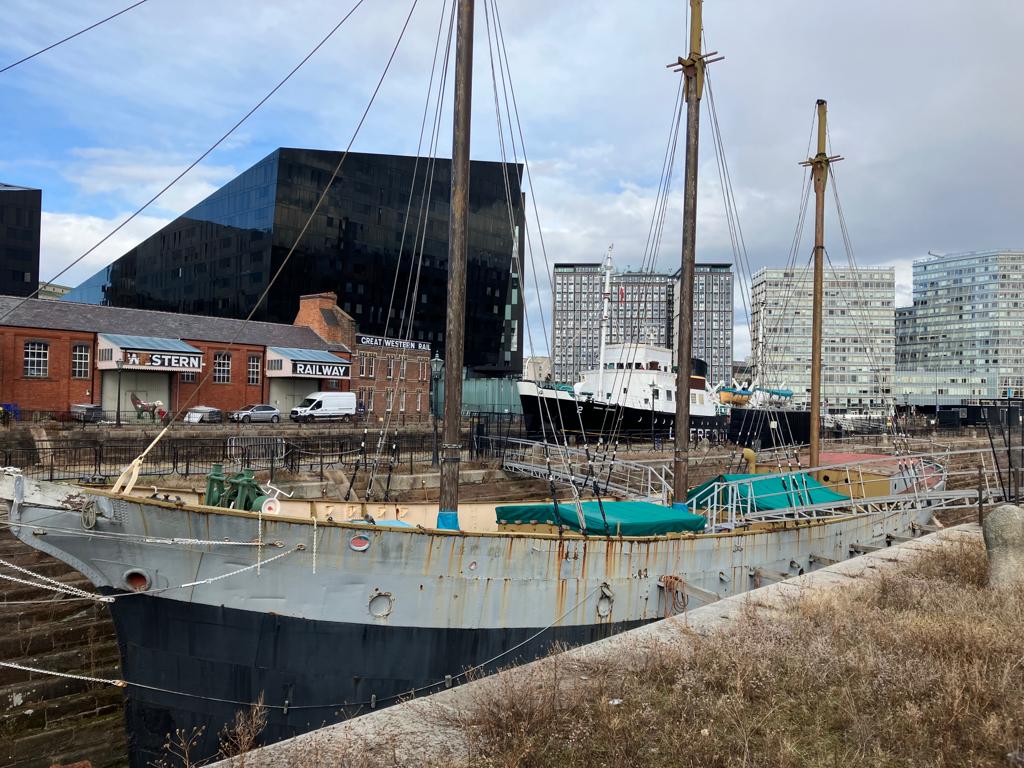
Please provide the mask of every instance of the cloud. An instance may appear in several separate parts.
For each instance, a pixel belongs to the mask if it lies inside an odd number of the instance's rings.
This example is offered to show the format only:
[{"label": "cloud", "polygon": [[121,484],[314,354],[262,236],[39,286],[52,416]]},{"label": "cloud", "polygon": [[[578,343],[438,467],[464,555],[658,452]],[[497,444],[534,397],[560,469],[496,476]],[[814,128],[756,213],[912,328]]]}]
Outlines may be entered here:
[{"label": "cloud", "polygon": [[[124,214],[110,218],[70,213],[57,213],[43,211],[41,230],[40,280],[54,280],[57,274],[113,230],[128,214]],[[135,246],[167,223],[169,219],[142,215],[133,220],[78,264],[56,280],[60,284],[74,286]]]},{"label": "cloud", "polygon": [[[65,177],[76,186],[79,194],[88,198],[99,198],[121,204],[140,206],[163,188],[187,167],[193,159],[168,153],[95,147],[74,149],[70,152],[75,159],[66,170]],[[153,211],[162,211],[174,217],[195,205],[237,174],[235,167],[225,165],[201,164],[192,170],[151,205]]]},{"label": "cloud", "polygon": [[[973,4],[968,14],[959,0],[872,0],[851,4],[790,0],[735,0],[704,5],[708,45],[727,57],[713,66],[703,112],[697,250],[701,261],[734,261],[712,142],[712,97],[725,148],[751,269],[786,264],[796,223],[815,98],[829,98],[831,147],[847,159],[835,167],[839,193],[858,263],[896,265],[898,305],[910,298],[909,264],[932,249],[949,251],[1022,246],[1018,212],[1024,208],[1024,143],[1019,141],[1024,102],[1006,96],[1018,91],[1018,41],[1024,37],[1024,5],[1006,0]],[[0,98],[7,107],[0,145],[5,180],[44,187],[44,263],[56,259],[56,241],[72,238],[65,255],[80,253],[104,233],[83,226],[116,222],[115,213],[137,206],[209,145],[276,83],[347,10],[331,0],[308,0],[298,14],[271,0],[251,0],[241,15],[236,4],[181,0],[174,3],[149,3],[0,77]],[[679,81],[665,66],[684,50],[685,3],[663,0],[634,4],[519,0],[499,5],[549,261],[598,260],[612,241],[618,266],[640,266]],[[235,173],[282,145],[337,148],[347,144],[411,3],[406,0],[379,0],[364,4],[330,42],[235,135],[152,211],[153,220],[179,214]],[[412,153],[416,146],[441,3],[420,0],[409,31],[355,148],[361,151]],[[95,20],[95,4],[56,1],[41,15],[34,0],[7,0],[0,61],[12,60]],[[499,155],[483,4],[478,3],[474,95],[473,157],[496,160]],[[681,239],[681,145],[658,268],[677,269]],[[541,273],[536,297],[531,274],[524,279],[530,318],[551,314],[546,275]],[[846,260],[836,216],[829,214],[826,239],[833,262]],[[450,151],[450,123],[445,121],[438,147],[443,156]],[[744,313],[736,311],[736,351],[741,355]],[[532,212],[529,225],[539,268],[544,269]],[[805,230],[798,261],[810,254],[809,232]],[[110,259],[136,243],[119,239]],[[964,39],[985,41],[960,56]],[[65,234],[45,232],[58,221],[66,222]]]}]

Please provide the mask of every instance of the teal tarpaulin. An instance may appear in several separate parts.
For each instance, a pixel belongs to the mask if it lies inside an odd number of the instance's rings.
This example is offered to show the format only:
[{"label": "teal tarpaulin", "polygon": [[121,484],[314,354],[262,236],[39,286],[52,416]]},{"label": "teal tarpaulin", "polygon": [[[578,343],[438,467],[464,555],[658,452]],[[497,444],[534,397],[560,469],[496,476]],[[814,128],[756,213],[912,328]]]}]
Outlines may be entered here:
[{"label": "teal tarpaulin", "polygon": [[[649,536],[670,533],[703,531],[707,522],[704,516],[650,502],[636,501],[586,501],[581,503],[587,534],[592,535]],[[534,523],[564,526],[574,531],[580,531],[578,510],[575,501],[566,501],[558,504],[557,514],[554,504],[505,505],[496,507],[496,516],[498,524],[529,524]],[[605,513],[602,518],[601,504]]]},{"label": "teal tarpaulin", "polygon": [[[720,475],[691,490],[686,497],[696,509],[706,508],[716,494],[712,487],[717,483],[735,483],[736,492],[744,506],[753,494],[753,509],[760,511],[785,509],[799,506],[848,500],[848,497],[828,489],[808,474],[804,473],[795,475],[755,474],[732,474]],[[720,489],[718,503],[728,503],[729,489]]]}]

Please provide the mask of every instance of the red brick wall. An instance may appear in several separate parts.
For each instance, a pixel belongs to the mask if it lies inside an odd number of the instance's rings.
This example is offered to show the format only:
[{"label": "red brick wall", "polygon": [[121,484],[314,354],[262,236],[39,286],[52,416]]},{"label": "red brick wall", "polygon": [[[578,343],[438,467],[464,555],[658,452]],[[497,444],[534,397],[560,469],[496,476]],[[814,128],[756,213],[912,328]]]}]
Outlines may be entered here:
[{"label": "red brick wall", "polygon": [[[293,325],[309,327],[323,339],[332,344],[342,344],[351,350],[355,349],[356,324],[353,318],[337,306],[337,295],[332,292],[300,296],[300,307]],[[324,316],[325,312],[333,318],[333,322],[328,322]]]},{"label": "red brick wall", "polygon": [[[196,374],[196,383],[182,382],[180,374],[175,374],[171,389],[172,407],[176,410],[197,405],[215,407],[226,411],[236,409],[248,403],[267,402],[269,387],[265,373],[265,348],[261,346],[221,344],[191,340],[184,341],[203,352],[205,366],[203,373]],[[228,352],[231,357],[230,382],[226,383],[215,382],[213,372],[215,356],[217,352]],[[250,355],[259,356],[259,385],[248,385],[248,360]]]},{"label": "red brick wall", "polygon": [[[406,421],[429,419],[430,413],[429,395],[430,381],[429,352],[423,351],[390,351],[375,347],[357,345],[354,349],[352,364],[352,390],[357,392],[357,402],[363,402],[369,413],[376,418],[386,416],[387,391],[397,388],[393,404],[393,416],[402,415],[401,402],[401,393],[406,392],[404,415]],[[388,378],[388,359],[393,360],[392,378]],[[401,360],[405,360],[405,378],[401,377]],[[370,360],[374,361],[372,378]],[[417,410],[417,395],[420,395],[419,406]],[[370,396],[371,389],[373,393],[372,402]]]},{"label": "red brick wall", "polygon": [[[0,331],[0,402],[16,404],[21,411],[67,411],[72,403],[100,403],[97,385],[98,377],[95,371],[95,334],[87,333],[2,327]],[[47,376],[38,378],[24,376],[24,344],[33,340],[49,344]],[[76,342],[89,345],[91,378],[83,379],[71,379],[71,365],[72,347]]]}]

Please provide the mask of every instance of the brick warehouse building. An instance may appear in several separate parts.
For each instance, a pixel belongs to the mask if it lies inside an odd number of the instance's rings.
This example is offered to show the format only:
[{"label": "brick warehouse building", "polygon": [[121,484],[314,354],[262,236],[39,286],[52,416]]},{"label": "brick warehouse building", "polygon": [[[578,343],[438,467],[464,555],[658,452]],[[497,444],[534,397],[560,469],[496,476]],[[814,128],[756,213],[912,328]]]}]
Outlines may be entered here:
[{"label": "brick warehouse building", "polygon": [[[354,319],[338,307],[333,292],[301,297],[299,311],[292,325],[220,318],[34,299],[29,301],[0,295],[0,401],[26,418],[30,413],[63,413],[79,402],[101,405],[105,412],[119,411],[131,421],[135,412],[132,397],[147,403],[159,401],[172,413],[186,404],[210,406],[228,411],[250,403],[271,403],[286,413],[308,393],[320,390],[357,391],[359,401],[370,415],[384,415],[389,406],[410,420],[429,416],[429,344],[359,335]],[[121,402],[116,400],[120,378]],[[202,381],[212,365],[212,376]]]}]

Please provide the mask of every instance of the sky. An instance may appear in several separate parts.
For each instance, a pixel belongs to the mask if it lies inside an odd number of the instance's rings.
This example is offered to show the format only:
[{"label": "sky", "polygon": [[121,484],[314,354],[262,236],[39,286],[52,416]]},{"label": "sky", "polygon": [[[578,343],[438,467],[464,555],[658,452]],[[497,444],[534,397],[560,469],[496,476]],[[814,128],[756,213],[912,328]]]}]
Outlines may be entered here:
[{"label": "sky", "polygon": [[[1020,213],[1024,208],[1024,100],[1020,99],[1020,40],[1024,38],[1024,4],[1016,0],[828,0],[705,0],[706,45],[726,58],[710,66],[717,113],[751,268],[786,265],[796,224],[815,99],[828,99],[831,151],[845,158],[834,170],[857,264],[895,266],[897,304],[909,304],[912,260],[937,252],[1024,247]],[[208,148],[308,53],[357,0],[247,0],[245,5],[227,0],[147,0],[142,6],[0,75],[0,182],[43,188],[41,278],[49,279],[90,248]],[[686,51],[685,3],[680,0],[625,2],[569,0],[498,0],[548,261],[599,260],[613,242],[617,268],[638,267],[649,230],[678,79],[665,65]],[[298,73],[222,145],[148,209],[58,281],[76,285],[280,145],[339,149],[348,144],[414,0],[367,0]],[[353,150],[413,154],[417,143],[442,0],[417,0],[402,44]],[[4,0],[4,35],[0,37],[0,68],[130,4],[127,0],[47,0]],[[697,243],[698,261],[733,261],[705,98],[703,103]],[[500,159],[483,5],[477,1],[472,158]],[[657,269],[673,272],[681,263],[681,150]],[[551,298],[543,275],[539,291],[527,292],[527,316],[535,352],[542,355]],[[826,247],[834,264],[848,259],[833,210],[828,213]],[[736,291],[736,357],[749,351],[748,321]],[[810,256],[810,230],[796,259],[801,267]],[[438,153],[450,156],[449,133],[445,132]]]}]

